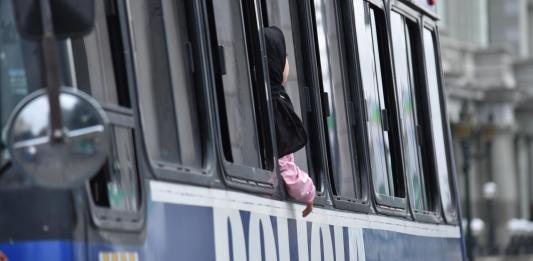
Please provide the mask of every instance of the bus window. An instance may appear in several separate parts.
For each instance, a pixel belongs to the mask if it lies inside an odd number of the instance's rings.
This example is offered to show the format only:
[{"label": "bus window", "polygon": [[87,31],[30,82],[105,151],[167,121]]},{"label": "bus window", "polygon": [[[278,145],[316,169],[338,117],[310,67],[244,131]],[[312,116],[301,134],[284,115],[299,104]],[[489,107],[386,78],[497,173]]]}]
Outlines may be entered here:
[{"label": "bus window", "polygon": [[415,89],[416,91],[413,67],[413,63],[417,62],[412,58],[411,48],[409,40],[411,32],[404,17],[395,12],[391,12],[392,41],[394,54],[394,59],[396,82],[396,94],[398,101],[401,126],[402,148],[404,152],[404,169],[408,183],[409,195],[413,209],[424,210],[428,210],[428,203],[425,186],[421,154],[421,149],[418,143],[417,132],[417,107]]},{"label": "bus window", "polygon": [[270,125],[270,120],[267,88],[265,76],[266,70],[261,52],[261,35],[260,30],[262,23],[256,18],[257,7],[253,1],[221,0],[207,1],[210,31],[210,36],[215,73],[216,95],[224,159],[223,166],[226,171],[226,181],[237,182],[240,188],[244,182],[251,190],[263,193],[271,193],[274,187],[272,178],[274,166],[273,141],[273,129]]},{"label": "bus window", "polygon": [[442,107],[442,96],[440,79],[439,74],[439,67],[437,67],[437,48],[435,35],[431,30],[424,28],[423,34],[424,50],[427,78],[427,85],[430,109],[433,143],[435,152],[436,164],[436,171],[438,175],[442,204],[447,221],[451,221],[456,220],[456,215],[454,199],[451,188],[449,168],[448,164],[449,160],[445,142],[446,136],[443,112]]},{"label": "bus window", "polygon": [[329,156],[332,169],[334,191],[336,195],[351,198],[361,198],[361,189],[358,169],[355,162],[356,158],[353,137],[354,128],[353,124],[355,124],[350,117],[350,105],[352,103],[343,69],[343,56],[340,44],[340,35],[338,34],[336,13],[334,1],[327,1],[314,1],[314,16],[315,20],[318,55],[320,62],[322,88],[327,97],[327,103],[323,106],[329,106],[325,121],[326,122],[329,148]]},{"label": "bus window", "polygon": [[[287,82],[285,83],[285,87],[292,101],[295,111],[300,118],[302,118],[302,105],[301,101],[304,97],[300,93],[297,65],[295,58],[295,46],[293,36],[293,31],[291,19],[289,1],[273,0],[267,0],[268,26],[277,26],[282,30],[286,38],[287,52],[289,63],[289,76]],[[305,149],[302,149],[295,153],[295,161],[302,170],[308,172],[307,154]]]},{"label": "bus window", "polygon": [[222,77],[223,84],[224,100],[227,122],[227,126],[229,130],[229,142],[231,149],[231,156],[227,159],[238,164],[255,167],[261,167],[258,137],[258,127],[254,113],[254,100],[252,90],[252,82],[250,69],[245,31],[243,20],[243,9],[241,1],[227,0],[212,1],[214,13],[218,43],[225,59],[225,73]]},{"label": "bus window", "polygon": [[[97,0],[95,7],[95,25],[92,33],[80,39],[72,40],[72,50],[78,88],[92,95],[101,103],[110,120],[112,141],[110,155],[106,164],[102,169],[90,182],[90,193],[96,208],[93,208],[93,217],[105,219],[105,209],[109,209],[124,212],[137,212],[141,205],[141,197],[134,140],[134,122],[129,93],[130,84],[127,77],[126,56],[129,47],[121,26],[120,12],[119,8],[121,1],[111,1]],[[124,220],[120,222],[128,222]]]},{"label": "bus window", "polygon": [[199,84],[194,80],[192,58],[192,48],[196,48],[190,41],[187,19],[187,10],[186,1],[167,1],[138,0],[130,2],[131,17],[132,25],[135,30],[133,37],[136,47],[136,71],[139,100],[143,132],[149,157],[156,173],[161,169],[176,169],[175,165],[182,165],[195,168],[202,168],[202,142],[201,131],[198,116],[196,90],[200,88]]},{"label": "bus window", "polygon": [[110,161],[96,177],[91,180],[91,185],[93,198],[97,206],[106,207],[116,210],[129,211],[134,211],[138,210],[140,203],[140,197],[138,188],[137,169],[135,159],[132,130],[128,128],[119,126],[113,126],[112,136],[113,140],[111,156],[114,159],[110,165]]},{"label": "bus window", "polygon": [[[286,90],[290,97],[297,115],[303,120],[306,127],[308,126],[306,119],[306,114],[308,109],[305,103],[307,98],[302,90],[304,89],[302,75],[298,74],[302,71],[297,67],[299,64],[296,55],[296,44],[295,40],[300,38],[292,36],[297,33],[297,31],[291,20],[291,7],[288,1],[278,0],[266,0],[266,5],[262,8],[266,8],[268,19],[264,19],[265,26],[276,26],[282,30],[286,40],[288,61],[289,63],[289,76],[285,86]],[[318,179],[313,174],[313,170],[308,161],[308,151],[309,141],[306,147],[294,153],[296,163],[300,168],[311,176],[316,184]]]},{"label": "bus window", "polygon": [[388,46],[384,13],[381,9],[372,7],[362,1],[354,1],[354,13],[356,24],[356,31],[358,42],[358,50],[363,88],[366,107],[370,163],[373,180],[374,190],[376,192],[378,201],[386,198],[388,202],[397,207],[404,207],[404,202],[396,198],[403,198],[405,193],[404,184],[401,168],[400,152],[397,148],[396,128],[394,98],[392,85],[390,71]]}]

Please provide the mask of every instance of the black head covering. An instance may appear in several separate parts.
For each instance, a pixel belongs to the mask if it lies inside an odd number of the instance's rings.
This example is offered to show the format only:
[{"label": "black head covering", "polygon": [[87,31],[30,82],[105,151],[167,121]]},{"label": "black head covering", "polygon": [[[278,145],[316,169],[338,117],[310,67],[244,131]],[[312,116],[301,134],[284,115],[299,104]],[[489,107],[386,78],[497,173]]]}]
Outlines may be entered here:
[{"label": "black head covering", "polygon": [[283,73],[285,65],[287,55],[286,50],[285,38],[283,33],[278,27],[272,26],[270,27],[266,27],[264,31],[268,60],[269,77],[271,85],[281,85],[283,81]]}]

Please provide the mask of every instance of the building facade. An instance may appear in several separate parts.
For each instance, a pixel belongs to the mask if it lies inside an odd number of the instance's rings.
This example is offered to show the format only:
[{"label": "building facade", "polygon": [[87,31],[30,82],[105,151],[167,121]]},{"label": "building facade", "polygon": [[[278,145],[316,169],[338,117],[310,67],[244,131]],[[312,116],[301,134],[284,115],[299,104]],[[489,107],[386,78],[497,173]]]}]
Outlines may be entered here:
[{"label": "building facade", "polygon": [[456,161],[464,219],[471,217],[475,251],[479,255],[518,255],[533,254],[533,179],[533,0],[437,0],[437,8],[441,18],[440,31],[443,66],[448,102],[448,111],[452,128]]}]

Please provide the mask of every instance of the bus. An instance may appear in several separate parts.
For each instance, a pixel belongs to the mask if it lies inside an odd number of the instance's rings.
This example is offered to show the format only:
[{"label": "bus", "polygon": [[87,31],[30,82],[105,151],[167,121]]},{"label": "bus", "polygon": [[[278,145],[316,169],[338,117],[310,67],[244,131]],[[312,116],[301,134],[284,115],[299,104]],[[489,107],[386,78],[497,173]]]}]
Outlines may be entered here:
[{"label": "bus", "polygon": [[[0,0],[0,116],[2,127],[0,170],[0,261],[39,260],[161,260],[280,261],[466,260],[443,79],[435,0],[35,0]],[[312,214],[302,218],[303,205],[289,198],[278,170],[273,114],[263,31],[266,26],[278,26],[285,34],[291,74],[285,86],[308,133],[308,144],[295,154],[297,164],[311,176],[317,189]]]}]

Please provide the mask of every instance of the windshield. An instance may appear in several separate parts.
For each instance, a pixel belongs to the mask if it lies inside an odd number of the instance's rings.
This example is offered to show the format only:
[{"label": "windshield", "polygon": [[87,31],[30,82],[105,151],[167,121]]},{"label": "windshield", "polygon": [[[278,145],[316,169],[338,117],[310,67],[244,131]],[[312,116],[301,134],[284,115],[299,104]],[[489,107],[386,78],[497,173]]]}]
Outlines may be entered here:
[{"label": "windshield", "polygon": [[[0,0],[0,125],[0,134],[5,131],[6,124],[13,111],[19,102],[30,93],[44,87],[45,83],[41,50],[39,42],[32,42],[22,39],[18,33],[13,12],[12,0]],[[73,68],[73,66],[66,66],[73,63],[68,54],[70,40],[58,42],[59,53],[60,75],[60,82],[62,86],[73,86],[73,81],[67,68]],[[6,184],[19,183],[18,179],[22,178],[9,168],[9,156],[5,149],[4,139],[0,139],[0,187]]]},{"label": "windshield", "polygon": [[11,0],[0,0],[0,120],[3,129],[7,121],[12,110],[21,99],[29,93],[39,88],[38,86],[42,86],[41,81],[40,64],[38,44],[22,40],[17,31],[12,10]]},{"label": "windshield", "polygon": [[[1,131],[5,131],[5,126],[13,110],[20,100],[30,93],[44,87],[43,64],[40,45],[39,42],[32,42],[22,39],[17,30],[13,13],[12,0],[0,0],[0,117]],[[62,85],[69,84],[65,77],[67,74],[65,69],[66,61],[66,51],[67,41],[58,43],[60,57],[59,57],[61,71],[60,80]],[[0,148],[0,165],[3,165],[6,158],[5,147],[1,139]]]}]

